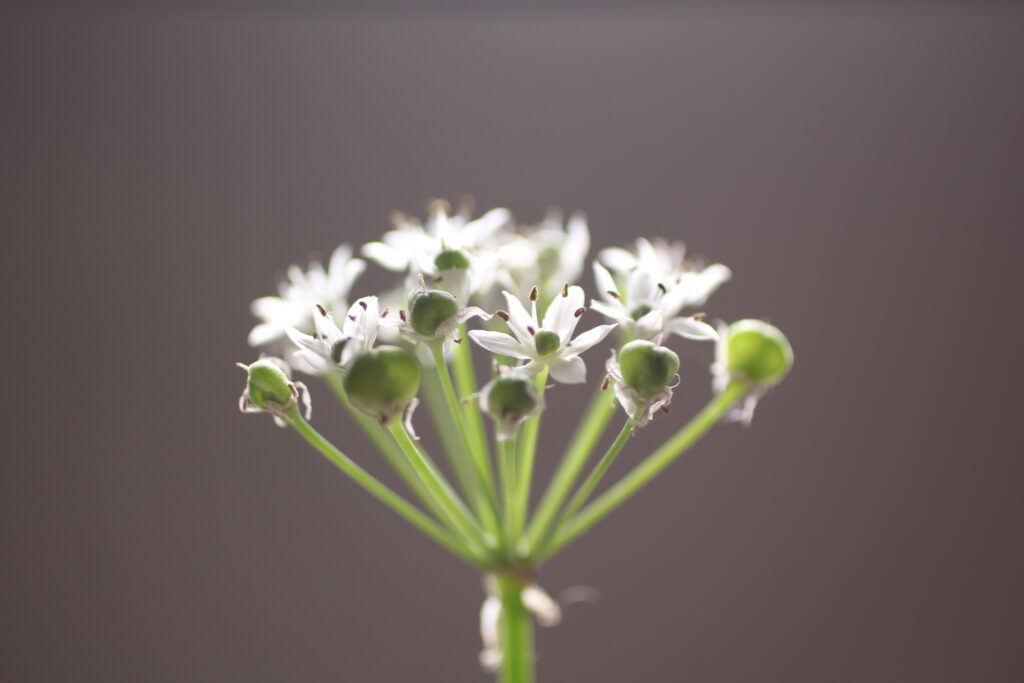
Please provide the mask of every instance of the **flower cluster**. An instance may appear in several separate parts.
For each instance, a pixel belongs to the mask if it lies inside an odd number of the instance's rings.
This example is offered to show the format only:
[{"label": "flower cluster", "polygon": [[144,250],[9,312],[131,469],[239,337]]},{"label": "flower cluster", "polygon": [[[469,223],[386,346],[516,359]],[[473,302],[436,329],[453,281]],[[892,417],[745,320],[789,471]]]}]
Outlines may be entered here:
[{"label": "flower cluster", "polygon": [[[728,266],[690,257],[681,242],[641,238],[626,246],[601,249],[587,270],[591,239],[585,215],[550,211],[535,225],[518,225],[509,210],[497,207],[474,219],[471,205],[432,201],[423,221],[395,212],[390,230],[356,250],[345,244],[333,251],[327,265],[291,266],[276,295],[255,299],[251,308],[258,321],[249,334],[248,343],[271,355],[243,367],[249,375],[240,406],[244,412],[269,412],[280,425],[292,427],[364,489],[444,547],[487,572],[488,594],[481,619],[485,648],[482,662],[507,672],[527,665],[504,637],[532,615],[544,625],[558,623],[558,605],[537,586],[533,570],[639,490],[716,422],[726,417],[750,422],[756,402],[788,373],[794,354],[780,330],[758,319],[712,325],[704,308],[714,292],[732,277]],[[707,407],[610,490],[596,496],[598,485],[633,434],[667,409],[681,383],[680,359],[669,343],[713,342],[712,397]],[[551,482],[531,512],[531,481],[536,454],[541,418],[561,385],[586,383],[595,345],[611,342],[610,356],[593,383],[596,393]],[[321,377],[403,480],[416,505],[376,479],[310,426],[306,385],[291,380],[291,370]],[[412,411],[421,399],[426,401],[448,458],[446,469],[433,460],[412,429]],[[396,275],[394,287],[350,299],[369,261]],[[618,405],[623,411],[620,435],[580,483],[580,476]],[[479,383],[471,349],[487,353],[488,376]],[[494,444],[487,438],[484,415],[494,421]],[[594,277],[589,298],[581,278]]]}]

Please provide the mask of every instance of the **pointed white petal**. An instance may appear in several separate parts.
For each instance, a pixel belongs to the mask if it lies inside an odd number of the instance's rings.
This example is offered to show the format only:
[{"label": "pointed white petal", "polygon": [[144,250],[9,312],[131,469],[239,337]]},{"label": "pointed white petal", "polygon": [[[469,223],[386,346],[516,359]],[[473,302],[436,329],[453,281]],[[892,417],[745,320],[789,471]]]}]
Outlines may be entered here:
[{"label": "pointed white petal", "polygon": [[578,356],[572,356],[568,358],[556,358],[550,361],[549,365],[551,377],[558,382],[569,384],[586,382],[586,369],[584,361]]},{"label": "pointed white petal", "polygon": [[510,317],[508,324],[520,341],[526,343],[532,340],[533,335],[529,332],[528,328],[533,327],[535,333],[539,326],[537,322],[525,309],[519,299],[509,292],[505,291],[503,294],[506,300],[508,311]]},{"label": "pointed white petal", "polygon": [[636,326],[637,336],[642,339],[649,339],[662,331],[664,324],[664,317],[662,311],[656,308],[636,321]]},{"label": "pointed white petal", "polygon": [[472,340],[484,348],[494,353],[506,355],[519,359],[527,359],[531,357],[522,343],[505,333],[480,330],[472,330],[468,333]]},{"label": "pointed white petal", "polygon": [[566,347],[572,354],[579,354],[595,345],[604,339],[611,331],[617,327],[617,324],[607,324],[598,326],[579,335]]},{"label": "pointed white petal", "polygon": [[591,310],[595,311],[613,320],[620,322],[630,321],[631,317],[627,313],[620,305],[616,305],[596,300],[591,300]]},{"label": "pointed white petal", "polygon": [[598,259],[609,268],[618,272],[623,273],[630,271],[637,265],[637,260],[635,256],[627,250],[617,247],[612,247],[601,250],[598,255]]},{"label": "pointed white petal", "polygon": [[382,242],[371,242],[364,245],[361,250],[363,255],[367,258],[374,261],[380,266],[393,271],[404,271],[409,265],[410,261],[410,257],[409,253],[402,251]]},{"label": "pointed white petal", "polygon": [[578,322],[576,311],[583,307],[585,302],[585,295],[581,287],[575,285],[568,288],[564,297],[560,292],[550,303],[544,317],[542,328],[558,333],[563,344],[570,338]]},{"label": "pointed white petal", "polygon": [[691,317],[678,317],[668,321],[664,327],[671,332],[686,338],[696,340],[717,340],[719,337],[717,330],[709,324]]}]

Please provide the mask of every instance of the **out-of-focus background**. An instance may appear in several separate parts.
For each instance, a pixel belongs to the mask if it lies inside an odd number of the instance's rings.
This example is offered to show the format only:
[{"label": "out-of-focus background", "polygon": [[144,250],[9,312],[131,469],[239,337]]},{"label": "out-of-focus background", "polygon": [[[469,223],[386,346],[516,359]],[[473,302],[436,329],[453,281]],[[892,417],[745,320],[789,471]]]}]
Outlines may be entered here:
[{"label": "out-of-focus background", "polygon": [[[791,377],[763,404],[751,429],[723,425],[638,497],[544,568],[541,582],[553,593],[584,584],[600,591],[598,603],[568,605],[562,626],[538,633],[541,681],[1018,681],[1024,679],[1020,403],[1024,14],[1009,4],[695,4],[687,7],[530,5],[516,9],[300,6],[124,5],[5,8],[0,15],[0,216],[5,292],[4,446],[0,464],[0,681],[485,681],[476,657],[479,579],[372,501],[288,432],[237,410],[252,298],[269,293],[285,267],[382,233],[391,208],[421,214],[427,199],[471,194],[482,209],[505,204],[530,223],[552,204],[587,211],[596,246],[628,243],[641,234],[685,239],[694,251],[733,266],[735,277],[706,307],[715,318],[766,317],[789,333],[798,357]],[[675,409],[635,439],[616,473],[646,453],[707,398],[710,346],[681,342],[683,382]],[[589,390],[560,387],[543,430],[540,473],[546,477]],[[376,472],[381,468],[318,385],[314,421]],[[374,268],[355,292],[368,293],[388,279]],[[606,350],[589,355],[595,382]]]}]

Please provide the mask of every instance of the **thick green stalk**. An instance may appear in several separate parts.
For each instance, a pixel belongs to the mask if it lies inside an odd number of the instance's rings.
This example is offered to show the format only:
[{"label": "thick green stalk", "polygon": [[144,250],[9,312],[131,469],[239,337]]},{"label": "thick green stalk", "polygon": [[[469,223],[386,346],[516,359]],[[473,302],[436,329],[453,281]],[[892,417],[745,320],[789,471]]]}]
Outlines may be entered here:
[{"label": "thick green stalk", "polygon": [[604,455],[578,489],[559,517],[559,522],[553,526],[551,531],[547,537],[540,540],[537,549],[538,555],[544,556],[544,547],[549,541],[552,536],[557,536],[562,527],[580,508],[587,501],[634,432],[636,424],[628,418],[619,434]]},{"label": "thick green stalk", "polygon": [[500,529],[497,519],[496,507],[497,495],[492,467],[487,453],[473,447],[468,436],[465,423],[465,416],[455,391],[443,352],[442,342],[438,341],[430,345],[433,355],[438,375],[465,450],[471,460],[487,500],[487,505],[481,506],[481,518],[484,525],[496,538],[500,538]]},{"label": "thick green stalk", "polygon": [[533,624],[531,615],[523,604],[521,596],[523,587],[521,581],[512,576],[498,576],[497,580],[501,601],[500,635],[502,651],[502,661],[498,679],[500,683],[535,683],[534,660]]},{"label": "thick green stalk", "polygon": [[722,418],[725,414],[747,391],[746,387],[738,383],[732,383],[722,393],[715,397],[692,419],[664,444],[640,463],[623,478],[585,508],[574,518],[564,525],[544,551],[544,557],[549,557],[586,531],[608,514],[631,497],[681,455]]},{"label": "thick green stalk", "polygon": [[587,409],[585,416],[570,441],[557,469],[538,506],[530,525],[527,535],[531,555],[540,538],[545,537],[558,512],[587,461],[592,451],[605,429],[615,409],[612,392],[598,387]]},{"label": "thick green stalk", "polygon": [[357,484],[429,537],[460,557],[473,564],[480,565],[487,564],[489,560],[479,547],[446,531],[399,495],[363,469],[339,450],[302,418],[297,409],[293,409],[287,416],[289,424],[316,449]]},{"label": "thick green stalk", "polygon": [[478,545],[483,543],[483,534],[475,519],[439,471],[429,462],[409,436],[400,419],[392,419],[387,425],[393,437],[427,488],[432,493],[444,512],[446,519],[468,539]]},{"label": "thick green stalk", "polygon": [[504,505],[503,520],[507,554],[509,562],[515,562],[516,546],[519,539],[518,523],[519,515],[517,508],[518,499],[517,490],[517,457],[516,438],[498,442],[498,452]]},{"label": "thick green stalk", "polygon": [[[516,527],[520,531],[524,528],[528,511],[537,441],[542,414],[538,414],[526,421],[522,428],[522,438],[520,442],[516,508],[517,512]],[[548,368],[544,367],[535,379],[535,385],[538,395],[542,400],[544,393],[548,375]]]}]

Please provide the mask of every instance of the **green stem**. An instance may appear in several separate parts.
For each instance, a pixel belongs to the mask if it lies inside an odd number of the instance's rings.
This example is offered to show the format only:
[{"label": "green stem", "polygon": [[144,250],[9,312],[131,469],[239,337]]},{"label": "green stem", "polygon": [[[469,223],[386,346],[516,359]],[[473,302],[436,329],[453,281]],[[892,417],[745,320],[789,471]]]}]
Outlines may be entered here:
[{"label": "green stem", "polygon": [[549,537],[541,539],[537,547],[537,554],[541,556],[545,554],[544,547],[548,542],[551,536],[556,536],[562,527],[580,508],[589,498],[634,432],[636,424],[628,418],[626,423],[613,443],[582,484],[559,517],[559,522],[555,525]]},{"label": "green stem", "polygon": [[[519,457],[519,467],[517,487],[516,518],[517,537],[525,525],[529,504],[537,441],[542,414],[539,414],[529,419],[523,427],[523,435]],[[535,379],[535,386],[539,397],[543,400],[548,374],[548,368],[544,367]]]},{"label": "green stem", "polygon": [[488,559],[479,548],[473,547],[464,539],[455,537],[437,524],[391,489],[378,480],[345,455],[303,419],[296,408],[287,414],[287,421],[294,429],[325,457],[361,487],[436,542],[470,563],[478,565],[486,564]]},{"label": "green stem", "polygon": [[584,418],[571,439],[555,473],[537,508],[527,534],[528,543],[531,551],[543,537],[548,536],[548,531],[564,501],[586,463],[594,447],[600,438],[615,410],[615,402],[611,391],[598,387],[588,407]]},{"label": "green stem", "polygon": [[470,512],[442,475],[422,453],[409,436],[401,420],[393,418],[388,425],[392,435],[427,488],[437,501],[449,522],[469,540],[478,546],[483,540],[481,529]]},{"label": "green stem", "polygon": [[[472,501],[479,516],[483,492],[471,463],[464,455],[465,451],[449,408],[438,377],[433,373],[428,373],[422,378],[421,385],[427,407],[443,445],[446,456],[461,490],[468,500]],[[394,446],[390,439],[389,443]]]},{"label": "green stem", "polygon": [[349,401],[341,376],[333,374],[323,376],[325,381],[341,402],[352,417],[385,458],[388,463],[423,504],[439,519],[444,518],[437,506],[435,501],[401,451],[377,420],[357,410]]},{"label": "green stem", "polygon": [[503,656],[498,679],[500,683],[535,683],[534,661],[533,622],[530,614],[522,602],[521,597],[523,586],[517,578],[509,576],[498,576],[497,580],[501,601],[500,636]]},{"label": "green stem", "polygon": [[[453,353],[455,382],[456,387],[460,396],[469,397],[475,396],[478,387],[475,372],[472,361],[471,343],[468,337],[467,326],[463,323],[458,330],[461,341]],[[483,420],[477,401],[471,400],[464,404],[464,416],[466,420],[467,434],[477,450],[489,458],[489,447]]]},{"label": "green stem", "polygon": [[465,452],[469,454],[486,499],[486,505],[481,506],[481,518],[484,525],[496,538],[500,538],[500,529],[497,519],[496,507],[497,496],[492,468],[487,453],[472,446],[467,433],[463,411],[455,391],[443,352],[442,342],[438,341],[430,344],[439,378],[452,415],[455,419],[456,424]]},{"label": "green stem", "polygon": [[519,534],[517,528],[517,521],[519,517],[517,509],[517,457],[516,438],[498,442],[500,472],[503,491],[504,512],[503,516],[506,546],[506,551],[510,562],[514,561]]},{"label": "green stem", "polygon": [[722,393],[715,397],[692,419],[664,444],[635,467],[623,478],[585,508],[574,518],[564,525],[544,551],[544,557],[549,557],[586,531],[608,514],[631,497],[681,455],[721,419],[737,400],[744,396],[748,389],[739,383],[731,383]]}]

